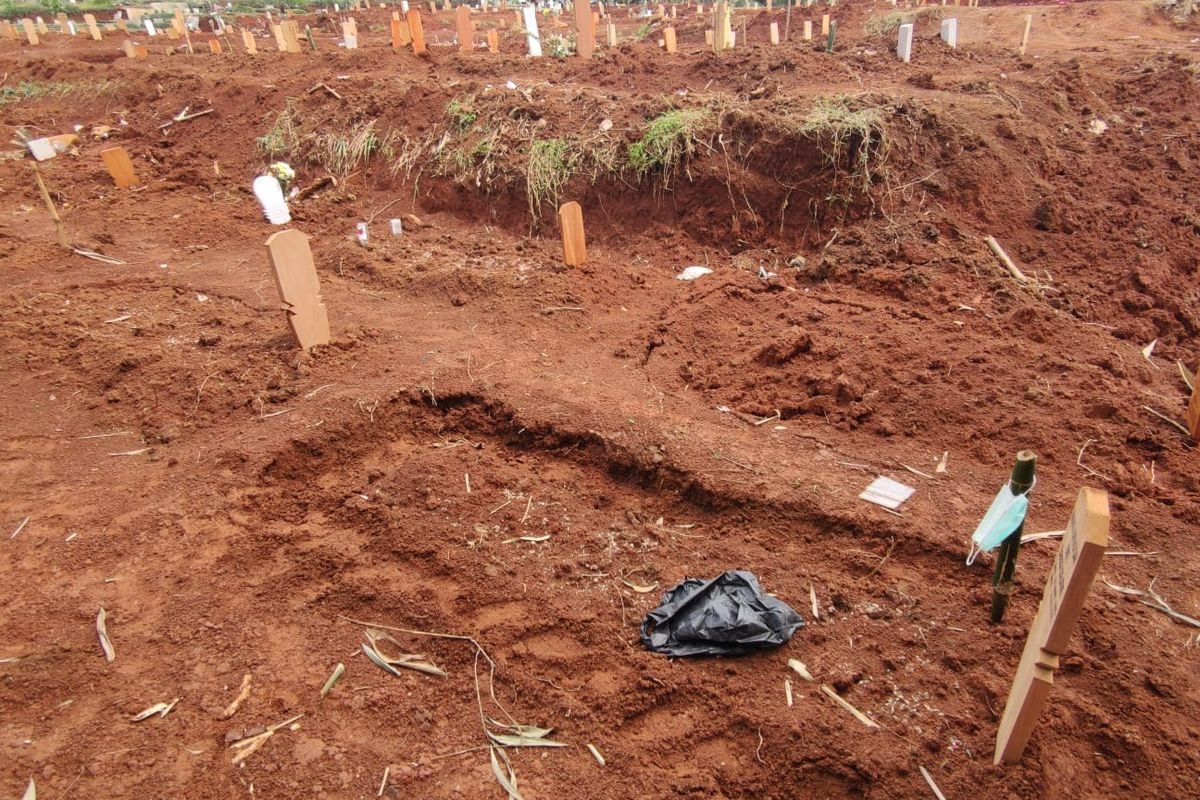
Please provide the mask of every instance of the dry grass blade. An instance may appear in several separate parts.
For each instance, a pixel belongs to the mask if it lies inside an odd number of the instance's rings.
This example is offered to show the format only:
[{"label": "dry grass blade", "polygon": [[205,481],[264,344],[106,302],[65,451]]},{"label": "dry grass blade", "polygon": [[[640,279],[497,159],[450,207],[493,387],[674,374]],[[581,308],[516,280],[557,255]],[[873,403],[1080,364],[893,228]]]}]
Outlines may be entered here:
[{"label": "dry grass blade", "polygon": [[525,542],[538,543],[546,541],[552,537],[549,533],[544,535],[533,535],[516,537],[504,540],[500,543],[505,544],[519,542]]},{"label": "dry grass blade", "polygon": [[251,690],[252,677],[250,673],[246,673],[242,680],[238,694],[232,702],[222,712],[221,719],[229,719],[236,713],[242,703],[248,696]]},{"label": "dry grass blade", "polygon": [[178,697],[169,703],[160,702],[153,705],[140,712],[131,719],[132,722],[140,722],[156,715],[165,717],[178,701]]},{"label": "dry grass blade", "polygon": [[865,726],[869,728],[875,729],[879,728],[879,724],[860,711],[840,696],[828,685],[822,684],[819,689],[836,702],[836,703],[849,712]]},{"label": "dry grass blade", "polygon": [[622,577],[621,582],[630,589],[635,592],[644,594],[652,592],[656,589],[659,584],[656,582],[652,584],[642,585],[636,584],[629,580]]},{"label": "dry grass blade", "polygon": [[364,650],[371,659],[394,674],[399,675],[395,668],[399,667],[442,677],[447,677],[446,673],[431,662],[422,655],[412,654],[402,654],[396,657],[387,656],[379,647],[379,641],[384,640],[400,645],[395,639],[383,631],[368,629],[365,632],[371,646],[363,645]]},{"label": "dry grass blade", "polygon": [[232,760],[232,765],[238,765],[259,749],[280,729],[290,725],[302,718],[304,714],[298,714],[284,721],[271,726],[261,733],[242,739],[231,744],[231,747],[239,750]]},{"label": "dry grass blade", "polygon": [[[511,800],[524,800],[516,785],[516,777],[509,758],[502,748],[491,746],[489,750],[492,770],[498,781]],[[503,767],[500,765],[503,760]]]},{"label": "dry grass blade", "polygon": [[369,659],[382,669],[396,676],[400,676],[402,674],[390,664],[368,644],[363,644],[362,649]]},{"label": "dry grass blade", "polygon": [[1177,361],[1177,366],[1180,372],[1182,378],[1187,386],[1189,392],[1195,390],[1194,377],[1186,368],[1182,361]]},{"label": "dry grass blade", "polygon": [[1175,611],[1162,597],[1153,590],[1154,581],[1152,580],[1147,590],[1143,590],[1115,585],[1104,580],[1105,584],[1115,591],[1124,594],[1136,597],[1138,602],[1167,614],[1173,618],[1192,626],[1200,628],[1200,620]]},{"label": "dry grass blade", "polygon": [[1142,408],[1146,411],[1164,421],[1172,425],[1186,435],[1190,436],[1190,433],[1186,427],[1178,422],[1148,406],[1143,405]]},{"label": "dry grass blade", "polygon": [[22,531],[32,517],[28,514],[18,525],[10,536],[10,541],[14,540],[18,534]]},{"label": "dry grass blade", "polygon": [[554,729],[544,728],[516,723],[510,724],[502,723],[494,719],[487,718],[486,723],[502,732],[494,732],[490,728],[486,731],[488,736],[495,744],[507,747],[567,747],[565,743],[560,742],[546,738]]},{"label": "dry grass blade", "polygon": [[115,660],[115,649],[107,632],[106,623],[107,614],[104,608],[101,608],[96,619],[96,628],[100,642],[106,661],[111,662]]},{"label": "dry grass blade", "polygon": [[111,265],[126,265],[128,262],[112,257],[91,251],[78,248],[73,248],[73,252],[77,255]]},{"label": "dry grass blade", "polygon": [[36,800],[37,797],[36,786],[33,778],[30,778],[27,788],[22,796],[22,800]]},{"label": "dry grass blade", "polygon": [[606,765],[605,759],[594,745],[589,742],[586,747],[601,767]]},{"label": "dry grass blade", "polygon": [[320,696],[324,697],[328,695],[342,675],[345,670],[344,664],[339,662],[323,686],[320,692]]},{"label": "dry grass blade", "polygon": [[785,679],[784,684],[786,701],[788,708],[793,707],[794,703],[792,685],[789,679]]},{"label": "dry grass blade", "polygon": [[924,779],[937,799],[938,800],[946,800],[944,795],[924,766],[919,766],[919,769]]}]

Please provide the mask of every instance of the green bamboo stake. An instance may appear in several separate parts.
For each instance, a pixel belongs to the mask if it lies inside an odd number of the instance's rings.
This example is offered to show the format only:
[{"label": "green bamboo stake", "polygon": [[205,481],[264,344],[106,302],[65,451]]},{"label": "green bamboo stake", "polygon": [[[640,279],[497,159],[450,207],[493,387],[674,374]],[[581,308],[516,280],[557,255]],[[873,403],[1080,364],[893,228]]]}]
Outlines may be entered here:
[{"label": "green bamboo stake", "polygon": [[[993,587],[990,616],[991,624],[998,624],[1003,621],[1012,591],[1017,559],[1023,527],[1023,520],[1013,533],[1002,542],[999,549],[992,581]],[[1013,494],[1018,496],[1028,493],[1034,482],[1036,459],[1036,454],[1029,450],[1022,450],[1017,455],[1010,479],[1010,487]]]},{"label": "green bamboo stake", "polygon": [[831,21],[827,41],[826,52],[830,54],[834,53],[834,48],[837,26],[837,21]]}]

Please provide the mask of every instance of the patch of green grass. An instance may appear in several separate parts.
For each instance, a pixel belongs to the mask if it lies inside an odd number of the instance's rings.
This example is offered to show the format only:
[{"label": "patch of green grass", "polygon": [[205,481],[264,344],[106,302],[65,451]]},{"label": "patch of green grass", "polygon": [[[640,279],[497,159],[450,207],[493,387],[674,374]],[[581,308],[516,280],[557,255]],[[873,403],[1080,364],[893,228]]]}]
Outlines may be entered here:
[{"label": "patch of green grass", "polygon": [[641,41],[647,38],[652,28],[652,24],[649,21],[639,26],[636,30],[634,36],[637,41]]},{"label": "patch of green grass", "polygon": [[300,143],[300,134],[296,119],[297,115],[294,99],[287,99],[284,109],[279,112],[267,133],[255,140],[257,148],[269,158],[294,158],[299,151]]},{"label": "patch of green grass", "polygon": [[944,9],[939,6],[929,6],[906,12],[895,11],[882,16],[871,16],[864,25],[864,30],[868,35],[877,36],[886,36],[896,31],[901,24],[912,22],[926,16],[933,20],[940,20],[943,16]]},{"label": "patch of green grass", "polygon": [[48,83],[33,81],[23,81],[13,86],[0,86],[0,106],[47,97],[63,97],[90,94],[98,95],[115,87],[115,82],[105,80],[97,82],[86,81],[77,83],[66,82]]},{"label": "patch of green grass", "polygon": [[473,107],[474,95],[468,95],[461,98],[455,98],[446,105],[446,114],[450,118],[453,128],[459,133],[463,133],[471,129],[480,116]]},{"label": "patch of green grass", "polygon": [[885,124],[887,109],[883,106],[860,102],[854,98],[841,95],[827,98],[819,98],[797,129],[798,134],[817,142],[830,166],[836,171],[845,173],[860,190],[867,191],[880,173],[888,155],[888,141]]},{"label": "patch of green grass", "polygon": [[672,175],[695,154],[697,146],[712,120],[712,113],[703,108],[671,110],[659,115],[650,121],[642,138],[628,147],[628,160],[639,180],[652,173],[661,175],[664,186],[669,185]]},{"label": "patch of green grass", "polygon": [[577,167],[578,157],[566,139],[548,139],[546,140],[534,140],[531,145],[526,173],[526,189],[531,214],[535,219],[539,218],[542,205],[549,200],[556,207],[563,190]]}]

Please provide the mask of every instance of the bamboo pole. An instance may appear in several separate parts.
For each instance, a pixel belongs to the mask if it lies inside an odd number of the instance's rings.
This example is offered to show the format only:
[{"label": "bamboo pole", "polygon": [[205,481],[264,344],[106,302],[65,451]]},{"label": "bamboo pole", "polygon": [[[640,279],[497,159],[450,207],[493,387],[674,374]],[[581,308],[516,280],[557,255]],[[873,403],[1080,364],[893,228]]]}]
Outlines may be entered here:
[{"label": "bamboo pole", "polygon": [[[990,617],[991,624],[998,624],[1003,621],[1012,589],[1023,526],[1023,521],[1000,545],[992,580],[993,588]],[[1029,450],[1022,450],[1017,455],[1010,479],[1010,489],[1014,495],[1027,494],[1033,486],[1036,462],[1036,454]]]}]

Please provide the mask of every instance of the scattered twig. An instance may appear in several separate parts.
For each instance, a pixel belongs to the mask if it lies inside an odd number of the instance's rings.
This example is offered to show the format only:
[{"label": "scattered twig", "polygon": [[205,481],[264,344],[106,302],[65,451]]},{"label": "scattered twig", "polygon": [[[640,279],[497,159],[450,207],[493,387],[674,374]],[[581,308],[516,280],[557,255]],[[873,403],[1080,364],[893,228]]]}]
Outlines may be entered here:
[{"label": "scattered twig", "polygon": [[781,420],[781,411],[777,408],[773,415],[765,418],[760,419],[752,423],[754,426],[760,426],[772,421]]},{"label": "scattered twig", "polygon": [[190,105],[182,110],[180,113],[167,122],[159,126],[159,130],[164,130],[177,122],[181,122],[186,121],[207,115],[213,113],[215,109],[211,108],[201,111],[189,114]]},{"label": "scattered twig", "polygon": [[1110,556],[1146,557],[1154,556],[1159,554],[1159,551],[1136,552],[1134,551],[1106,551],[1105,555]]},{"label": "scattered twig", "polygon": [[512,498],[508,498],[504,503],[490,511],[488,515],[493,515],[508,505],[512,503]]},{"label": "scattered twig", "polygon": [[72,248],[73,253],[81,256],[87,258],[111,265],[127,265],[126,261],[95,252],[79,248]]},{"label": "scattered twig", "polygon": [[541,313],[547,315],[559,312],[567,312],[571,311],[576,312],[582,312],[586,309],[582,307],[572,306],[549,306],[541,309]]},{"label": "scattered twig", "polygon": [[34,173],[37,187],[55,227],[59,245],[65,249],[71,249],[70,238],[66,231],[62,220],[45,184],[40,170],[36,163],[32,163],[31,166]]},{"label": "scattered twig", "polygon": [[757,731],[758,739],[758,746],[756,749],[756,759],[760,763],[765,764],[766,762],[762,759],[761,755],[761,751],[764,743],[764,739],[761,732],[761,728]]},{"label": "scattered twig", "polygon": [[789,679],[785,679],[784,684],[786,703],[789,708],[794,706],[793,692],[791,683]]},{"label": "scattered twig", "polygon": [[1083,464],[1082,461],[1083,454],[1086,448],[1095,440],[1088,438],[1078,452],[1077,459],[1077,464],[1089,474],[1109,482],[1111,479],[1095,470]]},{"label": "scattered twig", "polygon": [[150,451],[151,447],[147,447],[129,451],[109,453],[108,455],[113,457],[124,456],[136,456],[141,455]]},{"label": "scattered twig", "polygon": [[465,484],[466,494],[470,495],[472,490],[471,489],[471,485],[469,473],[464,473],[464,478]]},{"label": "scattered twig", "polygon": [[311,184],[298,192],[292,200],[297,201],[301,201],[330,186],[337,187],[337,181],[332,175],[326,175]]},{"label": "scattered twig", "polygon": [[606,766],[606,762],[604,758],[598,750],[593,744],[587,743],[586,747],[601,767]]},{"label": "scattered twig", "polygon": [[944,795],[934,781],[932,777],[924,766],[919,766],[920,772],[936,798],[936,800],[946,800]]},{"label": "scattered twig", "polygon": [[933,480],[935,478],[933,476],[909,466],[899,462],[899,466],[912,473],[925,478]]},{"label": "scattered twig", "polygon": [[340,94],[325,83],[318,83],[308,90],[305,94],[311,94],[319,89],[323,89],[336,99],[342,102],[343,98]]},{"label": "scattered twig", "polygon": [[251,690],[252,678],[251,673],[247,672],[243,677],[238,695],[235,698],[224,710],[221,715],[221,719],[228,719],[232,717],[240,707],[241,703],[249,696]]},{"label": "scattered twig", "polygon": [[328,695],[342,675],[345,670],[344,664],[339,662],[336,666],[333,671],[320,690],[320,696],[324,697]]},{"label": "scattered twig", "polygon": [[1030,280],[1015,264],[994,237],[989,235],[985,239],[986,243],[1012,277],[1022,284],[1028,284]]},{"label": "scattered twig", "polygon": [[78,440],[84,440],[108,438],[125,435],[133,435],[133,431],[122,431],[118,432],[106,433],[88,435],[77,437]]},{"label": "scattered twig", "polygon": [[259,419],[265,419],[289,413],[294,409],[284,409],[281,410],[263,414],[260,414]]},{"label": "scattered twig", "polygon": [[527,505],[521,520],[520,524],[525,524],[530,512],[532,501],[532,493],[528,497]]},{"label": "scattered twig", "polygon": [[865,577],[869,578],[875,575],[880,570],[883,565],[891,556],[894,551],[896,544],[895,537],[891,537],[890,545],[887,551],[877,564]]},{"label": "scattered twig", "polygon": [[818,603],[815,591],[814,585],[810,582],[810,599],[814,620],[818,620],[820,616]]},{"label": "scattered twig", "polygon": [[305,714],[298,714],[284,721],[268,727],[264,732],[233,742],[230,746],[241,751],[234,756],[232,761],[234,765],[240,764],[270,739],[275,732],[294,723],[302,718]]},{"label": "scattered twig", "polygon": [[1147,406],[1143,405],[1142,408],[1153,415],[1170,424],[1186,435],[1191,435],[1187,428],[1178,422],[1155,410]]},{"label": "scattered twig", "polygon": [[1154,579],[1150,583],[1148,589],[1144,591],[1133,588],[1115,585],[1104,579],[1104,583],[1117,592],[1136,597],[1138,602],[1167,614],[1180,621],[1200,629],[1200,620],[1183,614],[1174,610],[1162,597],[1153,590]]},{"label": "scattered twig", "polygon": [[1025,544],[1034,541],[1053,538],[1060,538],[1065,534],[1065,530],[1051,531],[1027,534],[1021,535],[1021,544]]},{"label": "scattered twig", "polygon": [[839,705],[849,712],[866,727],[875,729],[879,728],[879,724],[863,713],[837,694],[829,685],[822,684],[819,689],[832,699]]},{"label": "scattered twig", "polygon": [[815,678],[811,674],[803,663],[796,659],[789,659],[786,665],[798,674],[805,680],[809,682],[815,682]]},{"label": "scattered twig", "polygon": [[385,768],[381,782],[379,788],[377,792],[377,796],[382,796],[385,789],[386,788],[390,770],[390,766],[385,766]]},{"label": "scattered twig", "polygon": [[18,525],[10,536],[10,541],[14,540],[18,534],[22,531],[27,524],[31,518],[31,515],[27,515]]}]

